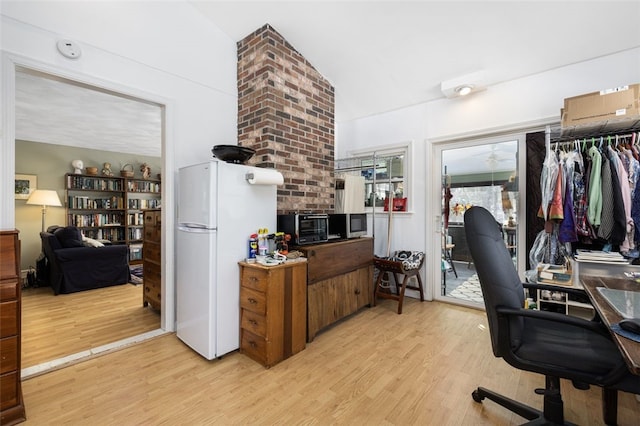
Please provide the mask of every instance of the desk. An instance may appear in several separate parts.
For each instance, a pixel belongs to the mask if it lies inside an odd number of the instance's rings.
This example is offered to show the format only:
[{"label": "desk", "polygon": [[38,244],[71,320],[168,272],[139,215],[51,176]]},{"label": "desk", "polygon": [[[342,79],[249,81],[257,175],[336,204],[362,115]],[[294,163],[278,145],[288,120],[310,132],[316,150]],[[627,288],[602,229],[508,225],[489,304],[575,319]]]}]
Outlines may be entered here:
[{"label": "desk", "polygon": [[[597,291],[596,287],[605,287],[615,289],[640,291],[640,285],[631,280],[627,279],[606,277],[597,277],[582,277],[581,282],[593,305],[606,325],[609,327],[613,324],[619,322],[622,318],[611,306],[601,294]],[[633,374],[640,375],[640,343],[631,340],[621,336],[611,331],[613,338],[620,350],[630,370]]]}]

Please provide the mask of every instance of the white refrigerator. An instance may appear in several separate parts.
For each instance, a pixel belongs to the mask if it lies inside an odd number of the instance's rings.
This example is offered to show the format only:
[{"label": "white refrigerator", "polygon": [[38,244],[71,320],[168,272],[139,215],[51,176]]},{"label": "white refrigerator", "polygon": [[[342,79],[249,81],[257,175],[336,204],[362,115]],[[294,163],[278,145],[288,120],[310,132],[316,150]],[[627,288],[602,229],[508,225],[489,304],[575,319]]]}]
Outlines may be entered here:
[{"label": "white refrigerator", "polygon": [[248,242],[250,235],[262,228],[268,228],[270,232],[276,232],[277,214],[277,184],[282,183],[282,175],[274,170],[227,163],[215,159],[207,162],[179,169],[179,181],[177,235],[177,295],[177,337],[205,358],[211,360],[239,348],[239,262],[248,256]]}]

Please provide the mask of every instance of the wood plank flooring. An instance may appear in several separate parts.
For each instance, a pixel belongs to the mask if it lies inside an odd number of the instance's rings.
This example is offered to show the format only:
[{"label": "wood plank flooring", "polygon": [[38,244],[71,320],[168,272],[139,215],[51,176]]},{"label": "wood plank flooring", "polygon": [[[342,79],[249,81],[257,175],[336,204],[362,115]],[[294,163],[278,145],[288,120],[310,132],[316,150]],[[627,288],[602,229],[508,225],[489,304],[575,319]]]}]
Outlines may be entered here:
[{"label": "wood plank flooring", "polygon": [[147,307],[142,307],[142,297],[143,285],[125,284],[98,289],[69,294],[54,296],[50,287],[30,288],[22,290],[22,368],[29,367],[116,341],[160,328],[160,314]]},{"label": "wood plank flooring", "polygon": [[[215,361],[207,361],[170,334],[24,381],[23,388],[28,425],[211,425],[216,424],[295,425],[513,425],[523,423],[523,419],[487,400],[481,404],[472,401],[471,393],[479,384],[540,408],[543,399],[532,391],[545,383],[541,375],[518,371],[492,355],[485,314],[480,311],[434,302],[422,302],[407,299],[401,316],[396,313],[397,302],[382,299],[377,307],[366,309],[321,333],[302,352],[268,369],[236,351]],[[602,425],[600,390],[579,391],[562,381],[566,420],[582,425]],[[638,425],[640,405],[632,394],[619,393],[619,425]]]}]

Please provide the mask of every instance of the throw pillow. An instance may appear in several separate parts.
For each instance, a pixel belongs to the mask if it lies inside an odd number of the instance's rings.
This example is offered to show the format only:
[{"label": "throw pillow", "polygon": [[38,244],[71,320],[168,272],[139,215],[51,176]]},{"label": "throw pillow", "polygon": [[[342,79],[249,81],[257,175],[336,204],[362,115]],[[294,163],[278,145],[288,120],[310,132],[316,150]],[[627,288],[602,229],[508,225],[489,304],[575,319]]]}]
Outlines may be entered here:
[{"label": "throw pillow", "polygon": [[77,227],[71,226],[62,227],[55,230],[54,234],[60,243],[63,248],[83,247],[82,236],[81,231]]},{"label": "throw pillow", "polygon": [[82,240],[84,245],[90,247],[104,247],[104,244],[101,242],[97,240],[82,235]]}]

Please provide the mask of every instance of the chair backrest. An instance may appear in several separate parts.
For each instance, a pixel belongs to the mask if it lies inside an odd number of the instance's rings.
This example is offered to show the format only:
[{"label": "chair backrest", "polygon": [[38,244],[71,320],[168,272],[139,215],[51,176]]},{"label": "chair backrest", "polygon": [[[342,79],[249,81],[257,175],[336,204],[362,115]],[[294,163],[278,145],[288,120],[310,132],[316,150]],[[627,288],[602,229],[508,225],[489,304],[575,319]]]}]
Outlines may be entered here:
[{"label": "chair backrest", "polygon": [[[490,330],[493,351],[496,356],[502,356],[499,349],[498,340],[500,335],[506,336],[506,330],[499,331],[496,307],[522,308],[524,303],[524,290],[511,256],[505,244],[500,227],[491,213],[481,207],[474,206],[467,210],[464,216],[465,232],[468,245],[481,286]],[[523,325],[522,320],[511,323],[510,335],[512,347],[518,347]]]}]

